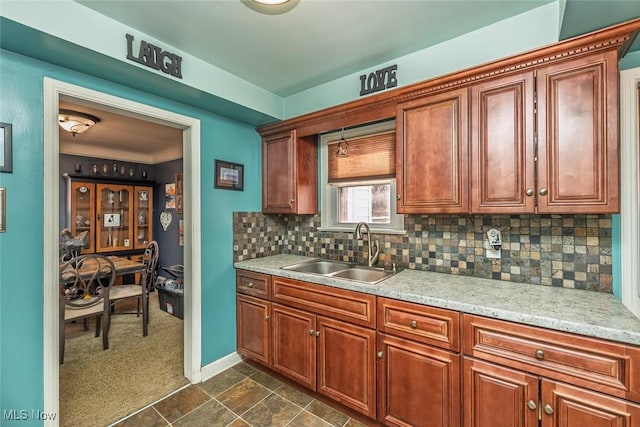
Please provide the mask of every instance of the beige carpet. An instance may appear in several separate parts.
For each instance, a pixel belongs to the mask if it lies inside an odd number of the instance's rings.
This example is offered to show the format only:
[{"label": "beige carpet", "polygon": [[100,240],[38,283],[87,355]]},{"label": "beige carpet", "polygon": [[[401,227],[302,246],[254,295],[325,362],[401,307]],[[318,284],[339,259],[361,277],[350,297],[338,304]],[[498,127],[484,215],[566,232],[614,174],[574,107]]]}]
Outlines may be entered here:
[{"label": "beige carpet", "polygon": [[148,337],[142,337],[142,319],[132,315],[113,315],[109,339],[109,350],[102,351],[102,337],[94,338],[95,326],[92,319],[87,332],[83,330],[82,322],[67,325],[66,336],[65,362],[60,367],[60,426],[106,426],[176,390],[189,382],[183,375],[183,321],[159,309],[158,292],[153,292],[150,301],[150,319]]}]

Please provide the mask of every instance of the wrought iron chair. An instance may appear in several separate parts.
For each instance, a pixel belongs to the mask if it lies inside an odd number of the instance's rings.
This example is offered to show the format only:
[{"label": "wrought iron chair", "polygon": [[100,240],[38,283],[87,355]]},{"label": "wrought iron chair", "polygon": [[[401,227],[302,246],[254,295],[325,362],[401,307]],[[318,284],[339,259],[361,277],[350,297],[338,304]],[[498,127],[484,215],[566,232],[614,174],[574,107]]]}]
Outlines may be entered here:
[{"label": "wrought iron chair", "polygon": [[[144,250],[143,261],[146,267],[141,275],[139,283],[133,284],[114,286],[110,291],[110,297],[111,314],[136,314],[139,318],[140,314],[140,308],[142,307],[143,336],[147,336],[148,332],[149,312],[149,293],[155,284],[157,273],[156,271],[159,254],[159,247],[157,241],[151,241]],[[123,301],[137,299],[137,308],[136,312],[124,311],[117,311],[115,307],[119,303]]]},{"label": "wrought iron chair", "polygon": [[99,254],[88,254],[78,256],[61,263],[59,272],[59,289],[60,299],[59,308],[60,364],[64,362],[65,338],[65,323],[75,320],[85,320],[91,317],[96,317],[96,329],[95,336],[99,337],[102,325],[103,348],[105,351],[108,347],[108,332],[110,320],[109,313],[110,306],[109,301],[109,292],[116,279],[116,269],[112,261],[106,256]]}]

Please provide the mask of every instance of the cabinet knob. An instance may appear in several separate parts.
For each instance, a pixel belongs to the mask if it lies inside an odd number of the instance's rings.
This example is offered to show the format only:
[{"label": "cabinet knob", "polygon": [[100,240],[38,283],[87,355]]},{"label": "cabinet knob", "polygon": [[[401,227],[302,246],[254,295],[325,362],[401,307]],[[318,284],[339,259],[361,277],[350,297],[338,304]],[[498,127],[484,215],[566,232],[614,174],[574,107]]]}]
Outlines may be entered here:
[{"label": "cabinet knob", "polygon": [[315,336],[318,337],[320,336],[320,331],[315,331]]},{"label": "cabinet knob", "polygon": [[529,400],[527,403],[528,408],[532,410],[535,410],[537,407],[536,402],[532,401],[534,400]]},{"label": "cabinet knob", "polygon": [[410,327],[414,329],[417,328],[417,322],[414,320],[413,319],[410,323]]},{"label": "cabinet knob", "polygon": [[555,412],[554,411],[550,404],[545,404],[544,406],[544,410],[547,414],[551,415]]},{"label": "cabinet knob", "polygon": [[289,200],[289,204],[293,204],[295,200],[293,198]]},{"label": "cabinet knob", "polygon": [[249,282],[248,285],[249,288],[253,288],[254,285],[253,282]]},{"label": "cabinet knob", "polygon": [[377,357],[380,359],[382,359],[384,355],[384,351],[380,351],[377,353]]},{"label": "cabinet knob", "polygon": [[399,194],[396,195],[396,200],[401,200],[401,195]]},{"label": "cabinet knob", "polygon": [[542,188],[539,190],[539,194],[543,196],[547,195],[548,191],[546,188]]},{"label": "cabinet knob", "polygon": [[310,336],[314,335],[315,331],[312,329],[309,330],[309,335],[312,335]]},{"label": "cabinet knob", "polygon": [[526,191],[526,195],[530,197],[533,196],[534,192],[533,189],[527,189]]},{"label": "cabinet knob", "polygon": [[270,319],[270,315],[265,315],[265,321],[268,321]]},{"label": "cabinet knob", "polygon": [[543,360],[545,356],[544,351],[539,349],[535,353],[535,357],[539,360]]}]

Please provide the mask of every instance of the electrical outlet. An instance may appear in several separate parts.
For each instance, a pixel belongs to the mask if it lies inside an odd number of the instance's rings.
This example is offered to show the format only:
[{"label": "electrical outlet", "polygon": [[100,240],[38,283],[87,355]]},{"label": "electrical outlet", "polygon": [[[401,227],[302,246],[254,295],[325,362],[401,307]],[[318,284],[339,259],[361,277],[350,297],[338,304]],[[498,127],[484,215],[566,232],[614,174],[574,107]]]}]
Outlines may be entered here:
[{"label": "electrical outlet", "polygon": [[484,243],[485,253],[487,258],[496,259],[501,258],[501,244],[502,246],[501,238],[501,234],[499,230],[493,229],[487,230],[487,235],[488,239]]}]

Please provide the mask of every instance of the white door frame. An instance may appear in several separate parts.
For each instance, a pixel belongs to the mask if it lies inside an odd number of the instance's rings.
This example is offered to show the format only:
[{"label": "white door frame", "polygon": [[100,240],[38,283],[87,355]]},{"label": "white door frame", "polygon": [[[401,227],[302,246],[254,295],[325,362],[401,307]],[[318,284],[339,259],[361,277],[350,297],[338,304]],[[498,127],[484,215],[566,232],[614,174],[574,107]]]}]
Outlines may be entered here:
[{"label": "white door frame", "polygon": [[[49,78],[44,77],[44,164],[43,267],[44,303],[43,319],[44,413],[59,413],[59,340],[58,289],[59,193],[59,151],[58,116],[60,96],[69,96],[120,110],[177,128],[183,129],[183,143],[184,215],[184,248],[185,282],[191,285],[185,288],[184,303],[184,375],[192,383],[198,383],[202,381],[201,364],[201,262],[200,147],[200,120]],[[57,417],[46,425],[57,426],[59,421]]]},{"label": "white door frame", "polygon": [[620,105],[621,189],[621,277],[620,282],[622,303],[639,318],[640,314],[640,225],[638,221],[640,213],[640,202],[638,194],[640,190],[640,158],[639,154],[640,134],[638,95],[638,85],[640,85],[640,67],[620,72]]}]

